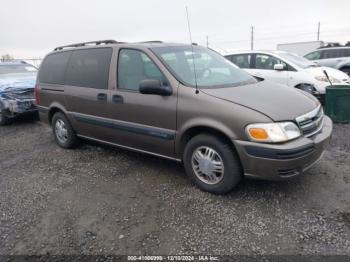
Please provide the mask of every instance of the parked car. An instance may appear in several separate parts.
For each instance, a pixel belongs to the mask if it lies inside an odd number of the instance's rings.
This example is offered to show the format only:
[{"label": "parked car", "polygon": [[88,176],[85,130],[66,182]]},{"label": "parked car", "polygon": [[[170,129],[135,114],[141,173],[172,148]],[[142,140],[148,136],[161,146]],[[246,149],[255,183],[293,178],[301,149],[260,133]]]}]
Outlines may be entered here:
[{"label": "parked car", "polygon": [[350,47],[334,47],[330,48],[325,48],[319,49],[305,55],[304,57],[315,62],[320,65],[334,68],[340,70],[349,75],[350,75]]},{"label": "parked car", "polygon": [[350,79],[349,76],[338,70],[327,67],[322,67],[313,62],[295,54],[284,51],[247,51],[245,52],[241,52],[231,53],[224,56],[229,60],[252,75],[258,77],[273,81],[290,87],[294,87],[308,92],[312,94],[322,102],[324,101],[325,89],[330,84],[323,71],[326,70],[333,84],[345,84],[350,83]]},{"label": "parked car", "polygon": [[36,80],[37,68],[25,62],[19,61],[14,61],[12,62],[0,62],[0,125],[4,125],[7,124],[15,117],[22,114],[33,113],[37,112],[34,102],[34,88]]},{"label": "parked car", "polygon": [[286,88],[269,81],[259,81],[234,65],[216,52],[196,45],[172,44],[159,42],[131,43],[120,43],[110,40],[59,47],[45,57],[40,67],[36,88],[36,97],[41,119],[51,124],[56,143],[63,148],[71,148],[75,146],[78,138],[88,139],[128,149],[182,162],[188,175],[197,186],[203,190],[220,194],[229,192],[244,176],[263,179],[282,180],[299,175],[318,161],[329,141],[332,130],[332,122],[323,112],[321,105],[313,96],[301,90]]}]

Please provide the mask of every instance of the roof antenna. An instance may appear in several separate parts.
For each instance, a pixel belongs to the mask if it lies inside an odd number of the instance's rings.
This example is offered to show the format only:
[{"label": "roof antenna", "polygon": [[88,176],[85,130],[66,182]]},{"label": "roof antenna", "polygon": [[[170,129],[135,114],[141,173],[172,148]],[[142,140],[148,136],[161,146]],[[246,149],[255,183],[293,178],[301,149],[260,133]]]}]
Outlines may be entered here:
[{"label": "roof antenna", "polygon": [[190,27],[189,14],[187,6],[186,7],[187,21],[189,34],[190,40],[191,50],[192,54],[192,58],[194,71],[195,87],[195,94],[197,94],[199,93],[197,81],[197,77],[195,64],[195,60],[193,48],[193,44],[192,40],[191,31]]}]

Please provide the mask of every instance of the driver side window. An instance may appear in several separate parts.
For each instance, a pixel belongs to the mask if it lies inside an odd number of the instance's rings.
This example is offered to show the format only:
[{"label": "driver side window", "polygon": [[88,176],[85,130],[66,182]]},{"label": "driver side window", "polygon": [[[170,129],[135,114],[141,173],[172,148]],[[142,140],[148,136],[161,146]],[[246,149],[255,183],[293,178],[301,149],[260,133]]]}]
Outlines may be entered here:
[{"label": "driver side window", "polygon": [[284,70],[288,70],[288,65],[284,62],[277,58],[270,55],[262,54],[256,54],[255,59],[255,68],[257,69],[274,70],[274,65],[277,64],[283,64],[284,68]]},{"label": "driver side window", "polygon": [[241,54],[237,55],[233,55],[231,59],[232,62],[241,68],[250,68],[251,63],[251,59],[252,55],[250,54]]},{"label": "driver side window", "polygon": [[305,56],[305,58],[306,58],[310,60],[315,60],[320,59],[321,55],[322,54],[318,51],[316,51],[311,53],[310,53]]},{"label": "driver side window", "polygon": [[139,90],[139,85],[142,80],[151,79],[155,79],[161,81],[162,84],[166,83],[166,79],[158,68],[152,60],[144,53],[140,51],[131,49],[122,49],[119,53],[117,74],[118,88],[121,89],[137,91]]}]

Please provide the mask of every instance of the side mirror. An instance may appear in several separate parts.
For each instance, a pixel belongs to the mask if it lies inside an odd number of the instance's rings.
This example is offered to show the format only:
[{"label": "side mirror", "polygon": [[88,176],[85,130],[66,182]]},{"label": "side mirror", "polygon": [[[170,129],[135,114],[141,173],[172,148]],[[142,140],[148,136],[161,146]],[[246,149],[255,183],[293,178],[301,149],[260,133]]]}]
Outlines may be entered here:
[{"label": "side mirror", "polygon": [[142,94],[151,94],[155,95],[168,96],[172,95],[172,89],[170,86],[166,85],[162,85],[161,81],[154,79],[144,79],[146,80],[142,80],[139,85],[139,92]]},{"label": "side mirror", "polygon": [[275,64],[274,66],[274,70],[280,71],[284,70],[284,65],[282,64]]}]

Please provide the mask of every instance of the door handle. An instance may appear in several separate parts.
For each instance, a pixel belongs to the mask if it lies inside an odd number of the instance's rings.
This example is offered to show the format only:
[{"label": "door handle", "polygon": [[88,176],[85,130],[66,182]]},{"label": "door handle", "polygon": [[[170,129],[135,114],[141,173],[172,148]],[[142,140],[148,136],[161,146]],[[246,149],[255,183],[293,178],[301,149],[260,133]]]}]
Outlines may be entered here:
[{"label": "door handle", "polygon": [[115,103],[123,103],[123,97],[119,95],[113,95],[112,97],[112,101]]},{"label": "door handle", "polygon": [[97,100],[104,101],[108,100],[107,99],[107,94],[103,93],[99,93],[97,96]]}]

